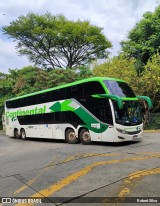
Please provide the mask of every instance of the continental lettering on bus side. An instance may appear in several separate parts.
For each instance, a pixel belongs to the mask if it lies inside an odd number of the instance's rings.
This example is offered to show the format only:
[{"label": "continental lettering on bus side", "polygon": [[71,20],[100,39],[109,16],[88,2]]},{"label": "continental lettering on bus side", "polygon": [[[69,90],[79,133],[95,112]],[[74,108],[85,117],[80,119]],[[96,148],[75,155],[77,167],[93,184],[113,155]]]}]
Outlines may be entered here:
[{"label": "continental lettering on bus side", "polygon": [[8,118],[13,118],[19,116],[29,115],[40,114],[46,113],[46,105],[43,105],[45,106],[38,108],[40,107],[35,107],[34,109],[28,110],[22,110],[20,109],[13,112],[7,111],[5,115],[7,119]]}]

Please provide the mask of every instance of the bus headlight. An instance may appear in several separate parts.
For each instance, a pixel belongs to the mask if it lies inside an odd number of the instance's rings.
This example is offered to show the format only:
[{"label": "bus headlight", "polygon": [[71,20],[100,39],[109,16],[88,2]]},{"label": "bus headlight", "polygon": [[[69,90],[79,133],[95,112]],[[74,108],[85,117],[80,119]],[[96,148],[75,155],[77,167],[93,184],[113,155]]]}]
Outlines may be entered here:
[{"label": "bus headlight", "polygon": [[126,134],[125,130],[120,129],[116,128],[117,131],[123,134]]}]

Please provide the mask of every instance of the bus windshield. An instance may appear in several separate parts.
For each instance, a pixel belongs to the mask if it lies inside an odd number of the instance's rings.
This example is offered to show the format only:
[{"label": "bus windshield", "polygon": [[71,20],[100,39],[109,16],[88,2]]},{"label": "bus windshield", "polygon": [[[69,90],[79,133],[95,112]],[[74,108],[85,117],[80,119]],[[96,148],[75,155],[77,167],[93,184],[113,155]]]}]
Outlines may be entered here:
[{"label": "bus windshield", "polygon": [[124,126],[138,125],[142,123],[142,116],[140,103],[137,101],[124,101],[123,104],[123,109],[119,109],[117,104],[114,100],[113,102],[115,114],[115,121],[117,124],[126,125]]},{"label": "bus windshield", "polygon": [[117,81],[109,80],[104,80],[104,82],[106,86],[109,91],[110,94],[117,95],[120,97],[135,97],[135,95],[131,88],[129,86],[126,82]]}]

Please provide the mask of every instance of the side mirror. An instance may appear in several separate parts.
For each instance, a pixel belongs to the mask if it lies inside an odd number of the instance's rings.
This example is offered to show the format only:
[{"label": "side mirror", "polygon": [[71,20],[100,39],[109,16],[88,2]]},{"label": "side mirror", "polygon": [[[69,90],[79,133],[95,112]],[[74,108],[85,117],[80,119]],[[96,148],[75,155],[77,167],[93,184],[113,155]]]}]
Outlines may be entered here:
[{"label": "side mirror", "polygon": [[152,103],[151,99],[147,96],[136,96],[136,98],[145,100],[147,103],[149,108],[151,108],[153,106]]},{"label": "side mirror", "polygon": [[118,106],[119,109],[123,109],[123,103],[122,99],[118,96],[117,95],[103,94],[95,94],[97,95],[92,95],[93,97],[100,98],[105,98],[115,100],[117,102]]}]

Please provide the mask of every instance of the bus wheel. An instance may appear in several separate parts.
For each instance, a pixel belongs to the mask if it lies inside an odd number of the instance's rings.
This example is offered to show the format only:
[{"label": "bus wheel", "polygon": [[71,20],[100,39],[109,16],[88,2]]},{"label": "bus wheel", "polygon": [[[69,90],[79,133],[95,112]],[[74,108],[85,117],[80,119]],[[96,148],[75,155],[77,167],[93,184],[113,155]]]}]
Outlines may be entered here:
[{"label": "bus wheel", "polygon": [[91,137],[89,131],[86,129],[82,129],[80,132],[80,140],[82,144],[87,145],[91,144]]},{"label": "bus wheel", "polygon": [[78,139],[73,129],[68,129],[66,133],[66,141],[70,144],[74,144],[78,143]]},{"label": "bus wheel", "polygon": [[21,138],[22,140],[26,140],[26,133],[24,129],[21,129]]},{"label": "bus wheel", "polygon": [[20,136],[17,128],[16,130],[15,128],[14,133],[14,137],[18,139],[19,137],[20,139]]}]

